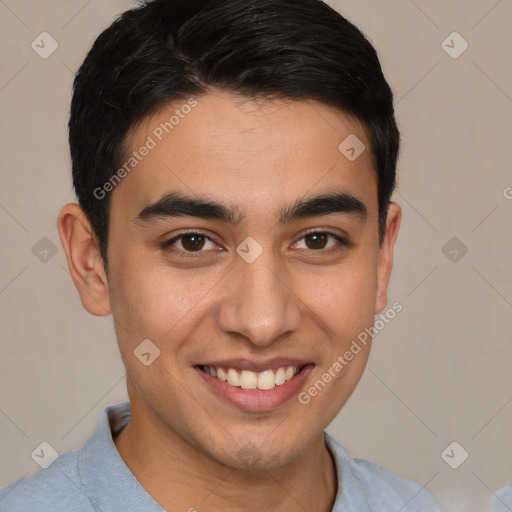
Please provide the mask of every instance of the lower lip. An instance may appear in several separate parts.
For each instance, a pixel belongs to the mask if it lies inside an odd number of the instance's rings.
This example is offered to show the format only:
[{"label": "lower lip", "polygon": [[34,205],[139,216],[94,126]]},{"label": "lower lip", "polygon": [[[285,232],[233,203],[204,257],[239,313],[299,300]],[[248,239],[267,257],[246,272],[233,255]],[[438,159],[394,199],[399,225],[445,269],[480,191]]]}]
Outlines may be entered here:
[{"label": "lower lip", "polygon": [[273,388],[269,390],[246,390],[239,387],[232,386],[206,373],[196,366],[195,369],[211,389],[217,394],[233,405],[241,409],[251,411],[264,411],[278,407],[297,395],[305,380],[313,370],[314,364],[309,364],[303,367],[302,371],[281,385],[277,385]]}]

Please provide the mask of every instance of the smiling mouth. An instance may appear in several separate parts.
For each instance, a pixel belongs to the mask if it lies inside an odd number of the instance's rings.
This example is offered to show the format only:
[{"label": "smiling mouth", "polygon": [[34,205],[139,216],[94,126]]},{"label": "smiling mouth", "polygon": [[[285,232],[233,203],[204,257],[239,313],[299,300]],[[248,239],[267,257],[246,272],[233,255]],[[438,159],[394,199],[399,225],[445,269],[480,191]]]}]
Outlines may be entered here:
[{"label": "smiling mouth", "polygon": [[269,390],[273,388],[284,384],[303,370],[304,366],[285,366],[274,369],[270,369],[260,372],[256,372],[231,368],[225,368],[212,366],[200,365],[197,367],[205,373],[233,387],[238,387],[247,390]]}]

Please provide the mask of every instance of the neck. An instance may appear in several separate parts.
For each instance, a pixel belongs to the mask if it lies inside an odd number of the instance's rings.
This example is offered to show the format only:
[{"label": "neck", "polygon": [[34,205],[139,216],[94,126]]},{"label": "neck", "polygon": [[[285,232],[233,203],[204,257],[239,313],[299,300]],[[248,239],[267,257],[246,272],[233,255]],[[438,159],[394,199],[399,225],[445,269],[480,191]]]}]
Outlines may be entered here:
[{"label": "neck", "polygon": [[260,471],[239,470],[228,467],[205,455],[173,432],[157,426],[145,415],[138,414],[135,407],[129,423],[114,440],[117,450],[127,466],[144,488],[160,506],[167,510],[181,510],[203,512],[211,510],[222,510],[228,512],[243,510],[249,512],[264,510],[272,510],[276,512],[302,512],[307,509],[322,512],[330,512],[334,504],[337,488],[337,477],[334,462],[321,433],[318,437],[300,457],[282,467]]}]

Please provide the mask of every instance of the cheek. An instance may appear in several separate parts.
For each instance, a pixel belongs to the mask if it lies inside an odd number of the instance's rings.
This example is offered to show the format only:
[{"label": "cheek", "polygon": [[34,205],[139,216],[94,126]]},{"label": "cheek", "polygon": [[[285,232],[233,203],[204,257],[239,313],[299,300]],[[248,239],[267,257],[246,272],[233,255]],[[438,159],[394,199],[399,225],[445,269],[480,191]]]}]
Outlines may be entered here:
[{"label": "cheek", "polygon": [[351,336],[355,336],[365,328],[373,324],[376,295],[376,263],[372,260],[366,260],[361,259],[355,260],[355,264],[328,268],[315,276],[299,276],[296,280],[296,287],[302,290],[301,294],[308,307],[323,324],[339,339],[345,340]]},{"label": "cheek", "polygon": [[111,298],[113,314],[119,324],[126,328],[119,331],[120,342],[125,343],[131,338],[135,344],[138,340],[147,338],[169,342],[183,338],[186,334],[184,330],[189,329],[197,317],[204,313],[204,309],[215,294],[215,287],[222,282],[223,274],[220,269],[205,271],[174,269],[169,266],[154,263],[148,258],[126,255],[118,265],[119,270],[112,275]]},{"label": "cheek", "polygon": [[364,371],[372,342],[367,330],[374,324],[374,311],[376,296],[376,275],[374,263],[369,261],[365,264],[352,266],[349,271],[348,266],[330,272],[328,278],[317,280],[318,286],[304,288],[304,294],[309,288],[308,308],[316,318],[316,322],[327,336],[320,345],[319,364],[310,388],[305,389],[299,398],[310,414],[321,422],[323,427],[333,420],[350,396]]}]

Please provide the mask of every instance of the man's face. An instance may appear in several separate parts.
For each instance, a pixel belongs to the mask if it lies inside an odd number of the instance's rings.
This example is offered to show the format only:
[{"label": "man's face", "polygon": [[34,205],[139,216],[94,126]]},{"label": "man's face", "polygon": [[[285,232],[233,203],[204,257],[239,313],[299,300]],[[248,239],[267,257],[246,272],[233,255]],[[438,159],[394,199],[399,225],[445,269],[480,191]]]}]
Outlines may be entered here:
[{"label": "man's face", "polygon": [[[146,415],[158,431],[182,439],[214,460],[235,468],[269,469],[294,460],[315,441],[348,399],[363,372],[369,352],[369,343],[306,404],[300,398],[344,354],[385,305],[385,271],[378,242],[377,180],[369,149],[352,162],[337,148],[346,137],[353,133],[370,149],[370,143],[361,126],[340,112],[316,102],[274,100],[270,103],[238,98],[223,92],[197,97],[197,105],[184,115],[168,134],[157,128],[187,101],[162,109],[139,125],[127,139],[129,154],[148,144],[148,136],[157,144],[112,192],[108,249],[108,288],[121,353],[126,367],[132,409]],[[149,339],[160,351],[159,357],[146,367],[134,353],[143,340]],[[265,389],[243,389],[235,385],[238,377],[249,388],[257,383]]]}]

